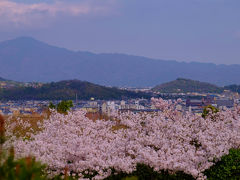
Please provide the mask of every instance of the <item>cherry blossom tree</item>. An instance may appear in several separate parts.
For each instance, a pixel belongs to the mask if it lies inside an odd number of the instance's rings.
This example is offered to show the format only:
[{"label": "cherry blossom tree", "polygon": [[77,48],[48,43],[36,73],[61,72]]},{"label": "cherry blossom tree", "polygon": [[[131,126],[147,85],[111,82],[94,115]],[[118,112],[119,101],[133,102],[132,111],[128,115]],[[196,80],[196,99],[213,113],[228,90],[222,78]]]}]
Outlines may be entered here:
[{"label": "cherry blossom tree", "polygon": [[86,117],[84,111],[78,111],[70,112],[66,115],[53,111],[49,119],[46,119],[41,126],[42,131],[36,134],[31,134],[31,140],[28,141],[20,139],[14,141],[14,145],[17,157],[25,157],[30,155],[47,164],[49,172],[58,174],[62,172],[67,168],[69,171],[77,173],[82,178],[84,173],[91,173],[97,170],[98,174],[94,179],[103,179],[111,174],[111,168],[129,173],[135,170],[138,163],[142,163],[154,168],[155,171],[166,170],[171,173],[182,171],[199,179],[205,179],[203,171],[213,165],[213,161],[227,154],[231,148],[239,148],[240,144],[240,107],[233,108],[235,109],[218,112],[209,116],[204,118],[187,112],[185,113],[180,112],[174,107],[181,101],[168,101],[153,98],[152,102],[160,111],[152,113],[135,113],[129,112],[120,114],[116,113],[110,120],[98,120],[94,121]]}]

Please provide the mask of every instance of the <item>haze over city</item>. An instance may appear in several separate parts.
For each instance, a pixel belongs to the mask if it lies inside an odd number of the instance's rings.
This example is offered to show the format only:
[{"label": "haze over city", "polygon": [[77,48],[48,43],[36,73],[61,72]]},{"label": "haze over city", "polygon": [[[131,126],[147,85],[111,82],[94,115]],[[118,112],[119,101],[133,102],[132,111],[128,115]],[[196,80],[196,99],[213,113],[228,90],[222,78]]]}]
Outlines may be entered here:
[{"label": "haze over city", "polygon": [[240,56],[240,26],[239,22],[240,16],[239,5],[240,7],[240,1],[236,0],[144,0],[41,0],[0,0],[0,41],[3,41],[23,36],[32,37],[47,43],[72,50],[88,51],[98,53],[122,53],[143,56],[158,59],[183,61],[188,62],[194,61],[201,62],[208,62],[218,64],[239,64]]}]

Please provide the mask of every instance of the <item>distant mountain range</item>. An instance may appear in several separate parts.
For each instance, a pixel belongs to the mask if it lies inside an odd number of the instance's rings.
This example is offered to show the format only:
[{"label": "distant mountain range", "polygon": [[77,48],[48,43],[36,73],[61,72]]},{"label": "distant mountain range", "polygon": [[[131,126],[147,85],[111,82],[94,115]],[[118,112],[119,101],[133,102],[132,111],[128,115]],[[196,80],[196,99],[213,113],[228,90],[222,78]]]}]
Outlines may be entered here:
[{"label": "distant mountain range", "polygon": [[17,81],[32,82],[47,82],[71,79],[78,79],[91,82],[98,84],[112,86],[145,87],[152,87],[158,84],[174,80],[179,77],[188,78],[211,83],[221,86],[232,84],[240,84],[240,65],[218,65],[207,63],[200,63],[194,62],[190,63],[173,61],[157,60],[144,57],[121,54],[96,54],[88,52],[76,52],[61,48],[55,47],[28,37],[21,37],[16,39],[5,41],[0,43],[0,76]]},{"label": "distant mountain range", "polygon": [[219,87],[215,85],[209,83],[203,82],[198,81],[189,79],[178,78],[176,80],[158,85],[152,89],[154,91],[164,93],[185,93],[190,92],[209,93],[222,93],[224,89],[223,87]]},{"label": "distant mountain range", "polygon": [[78,99],[84,100],[88,100],[93,97],[93,98],[103,100],[116,100],[132,98],[150,98],[151,94],[144,93],[140,92],[137,93],[132,91],[122,90],[115,88],[108,87],[102,86],[87,82],[78,80],[67,80],[63,81],[46,83],[36,87],[18,86],[8,88],[4,88],[0,89],[0,99],[3,100],[62,100],[75,99],[77,94]]}]

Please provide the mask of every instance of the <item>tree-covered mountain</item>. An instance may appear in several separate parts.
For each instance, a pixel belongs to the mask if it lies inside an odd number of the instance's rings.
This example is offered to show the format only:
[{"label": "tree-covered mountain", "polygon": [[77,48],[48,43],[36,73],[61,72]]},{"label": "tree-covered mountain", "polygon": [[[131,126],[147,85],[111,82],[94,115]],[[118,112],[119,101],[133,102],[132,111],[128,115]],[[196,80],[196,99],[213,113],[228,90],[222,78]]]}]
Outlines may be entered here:
[{"label": "tree-covered mountain", "polygon": [[209,83],[197,81],[195,80],[180,78],[170,82],[164,83],[156,86],[151,90],[164,93],[184,93],[191,92],[208,93],[219,93],[223,92],[224,89],[215,85]]},{"label": "tree-covered mountain", "polygon": [[17,81],[30,82],[47,82],[64,80],[69,79],[78,79],[91,82],[98,84],[112,86],[145,87],[149,87],[166,82],[171,81],[179,77],[195,79],[201,81],[205,81],[219,85],[240,84],[240,65],[218,65],[206,63],[189,63],[173,61],[159,60],[136,56],[121,54],[97,54],[78,51],[79,52],[72,51],[62,48],[55,47],[28,37],[23,37],[12,40],[6,41],[0,43],[0,76]]},{"label": "tree-covered mountain", "polygon": [[42,85],[41,87],[18,87],[7,89],[0,89],[0,99],[2,100],[6,99],[7,100],[60,100],[75,99],[77,94],[78,99],[84,100],[88,100],[92,97],[96,99],[112,100],[114,99],[137,98],[148,98],[152,97],[148,94],[139,92],[139,93],[134,92],[130,91],[122,90],[115,88],[107,87],[98,85],[84,81],[76,80],[66,80],[64,81],[47,83]]}]

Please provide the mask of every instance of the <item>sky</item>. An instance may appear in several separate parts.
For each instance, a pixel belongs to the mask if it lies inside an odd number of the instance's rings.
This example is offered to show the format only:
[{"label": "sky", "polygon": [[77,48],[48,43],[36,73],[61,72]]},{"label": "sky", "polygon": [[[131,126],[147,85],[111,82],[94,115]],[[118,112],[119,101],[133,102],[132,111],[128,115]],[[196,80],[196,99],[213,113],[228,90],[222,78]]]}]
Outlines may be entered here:
[{"label": "sky", "polygon": [[88,51],[98,53],[122,53],[143,56],[158,59],[183,61],[188,62],[196,61],[199,62],[207,62],[219,64],[240,64],[240,0],[0,0],[0,41],[7,40],[23,36],[28,36],[48,43],[54,45],[72,50]]}]

